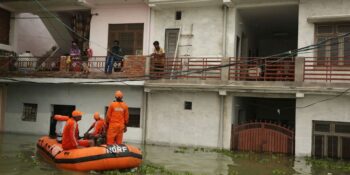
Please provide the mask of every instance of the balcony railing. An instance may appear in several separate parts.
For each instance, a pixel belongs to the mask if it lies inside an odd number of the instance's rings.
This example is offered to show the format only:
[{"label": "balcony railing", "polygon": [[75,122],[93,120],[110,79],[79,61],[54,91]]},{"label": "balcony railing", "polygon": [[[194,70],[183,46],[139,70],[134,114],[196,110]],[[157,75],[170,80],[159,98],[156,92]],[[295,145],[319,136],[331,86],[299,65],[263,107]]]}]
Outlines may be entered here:
[{"label": "balcony railing", "polygon": [[288,58],[284,57],[276,58],[264,58],[260,57],[240,58],[199,57],[161,58],[154,58],[143,56],[126,56],[120,67],[113,67],[113,74],[105,74],[106,56],[95,56],[88,59],[82,60],[83,59],[72,60],[68,63],[66,57],[54,58],[16,57],[0,57],[0,76],[15,76],[19,77],[23,76],[36,77],[95,78],[121,78],[156,79],[186,79],[209,80],[238,81],[287,81],[310,82],[333,82],[350,83],[350,58],[342,57],[323,58],[309,57]]},{"label": "balcony railing", "polygon": [[157,58],[152,58],[151,61],[151,73],[150,71],[151,78],[156,79],[162,78],[167,79],[203,79],[201,80],[214,79],[223,80],[223,74],[227,73],[223,70],[228,70],[229,80],[240,81],[294,81],[295,62],[294,58],[284,58],[286,57],[276,58],[229,58],[229,60],[222,58],[209,58],[188,57],[184,58],[175,58],[177,59],[169,58],[165,59]]},{"label": "balcony railing", "polygon": [[277,57],[271,58],[255,57],[243,58],[230,58],[230,63],[229,76],[230,80],[249,81],[294,81],[295,62],[295,58]]},{"label": "balcony railing", "polygon": [[350,58],[344,57],[333,57],[329,58],[329,57],[325,58],[307,57],[304,61],[304,69],[303,80],[306,81],[311,82],[309,81],[316,82],[349,82],[350,80]]},{"label": "balcony railing", "polygon": [[[0,57],[0,71],[1,75],[15,75],[19,76],[23,75],[27,76],[35,76],[64,77],[72,77],[72,75],[80,75],[83,77],[89,77],[94,78],[97,74],[97,78],[103,78],[107,77],[105,73],[106,60],[106,56],[96,56],[88,58],[78,58],[74,59],[66,57],[52,58],[25,57]],[[146,58],[142,56],[126,56],[124,60],[118,64],[119,66],[112,65],[112,73],[107,75],[109,78],[114,77],[141,77],[145,75],[145,66]]]},{"label": "balcony railing", "polygon": [[160,58],[154,57],[156,58],[151,58],[151,66],[150,77],[153,79],[157,79],[161,78],[168,79],[200,79],[204,80],[209,79],[221,79],[221,58],[212,58],[214,57],[206,58],[193,57],[189,58],[169,58],[163,59],[165,58]]}]

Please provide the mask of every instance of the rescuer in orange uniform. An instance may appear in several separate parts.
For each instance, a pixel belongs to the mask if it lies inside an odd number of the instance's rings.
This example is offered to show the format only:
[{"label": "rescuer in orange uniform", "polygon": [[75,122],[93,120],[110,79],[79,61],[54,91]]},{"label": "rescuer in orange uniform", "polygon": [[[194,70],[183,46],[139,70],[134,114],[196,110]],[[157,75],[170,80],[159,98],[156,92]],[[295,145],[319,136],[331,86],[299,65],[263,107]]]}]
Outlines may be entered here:
[{"label": "rescuer in orange uniform", "polygon": [[115,94],[116,101],[112,102],[109,107],[107,112],[106,123],[108,128],[107,131],[107,144],[121,144],[123,139],[123,133],[127,131],[127,127],[126,126],[128,122],[129,118],[129,116],[128,107],[126,103],[122,101],[123,95],[121,91],[116,91]]},{"label": "rescuer in orange uniform", "polygon": [[64,150],[75,149],[79,147],[77,146],[83,146],[87,147],[90,145],[88,140],[78,140],[79,136],[79,131],[78,124],[77,122],[81,120],[82,116],[82,112],[78,111],[79,110],[74,110],[72,113],[72,118],[69,118],[67,121],[63,131],[62,143],[62,147]]},{"label": "rescuer in orange uniform", "polygon": [[[102,120],[98,112],[95,112],[94,115],[95,122],[92,124],[88,130],[84,135],[85,138],[96,138],[102,136],[105,132],[105,123],[103,119]],[[92,129],[94,129],[92,133],[87,133]]]}]

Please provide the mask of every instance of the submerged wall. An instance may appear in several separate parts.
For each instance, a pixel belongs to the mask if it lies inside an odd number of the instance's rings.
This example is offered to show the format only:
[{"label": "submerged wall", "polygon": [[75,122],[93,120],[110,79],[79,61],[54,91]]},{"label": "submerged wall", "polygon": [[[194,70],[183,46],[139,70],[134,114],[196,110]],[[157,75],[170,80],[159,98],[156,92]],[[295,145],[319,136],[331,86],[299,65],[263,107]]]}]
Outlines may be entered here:
[{"label": "submerged wall", "polygon": [[[146,139],[147,143],[153,143],[171,145],[184,145],[199,146],[218,147],[219,143],[220,99],[218,92],[190,92],[174,90],[172,91],[150,91],[148,98],[147,133]],[[228,126],[225,125],[224,130],[224,147],[229,148],[229,141],[230,134],[227,134],[227,130],[230,130],[231,122],[231,117],[225,117],[224,121]],[[192,102],[192,110],[185,110],[184,105],[185,101]],[[231,115],[231,112],[225,111],[225,114]],[[231,104],[226,105],[231,107]]]},{"label": "submerged wall", "polygon": [[[296,100],[296,117],[295,140],[295,154],[298,156],[302,156],[306,155],[310,156],[312,152],[312,121],[316,120],[319,121],[329,121],[350,122],[350,111],[349,104],[350,96],[343,96],[322,102],[321,101],[335,96],[319,95],[306,95],[305,97]],[[307,107],[304,107],[313,103],[317,103],[311,106]]]},{"label": "submerged wall", "polygon": [[[93,122],[93,112],[99,112],[104,118],[105,107],[109,105],[114,99],[114,92],[119,89],[123,91],[124,95],[124,100],[130,107],[141,108],[142,104],[142,95],[143,91],[141,87],[125,86],[90,85],[66,85],[26,84],[12,84],[8,86],[6,110],[4,124],[4,131],[7,132],[26,133],[45,135],[49,134],[50,123],[50,119],[53,108],[52,105],[75,105],[77,109],[84,113],[83,117],[79,124],[80,133],[84,133],[90,126]],[[23,103],[31,103],[38,104],[37,115],[36,122],[22,121],[23,109]],[[141,128],[135,128],[129,127],[127,132],[124,136],[125,141],[141,142]]]}]

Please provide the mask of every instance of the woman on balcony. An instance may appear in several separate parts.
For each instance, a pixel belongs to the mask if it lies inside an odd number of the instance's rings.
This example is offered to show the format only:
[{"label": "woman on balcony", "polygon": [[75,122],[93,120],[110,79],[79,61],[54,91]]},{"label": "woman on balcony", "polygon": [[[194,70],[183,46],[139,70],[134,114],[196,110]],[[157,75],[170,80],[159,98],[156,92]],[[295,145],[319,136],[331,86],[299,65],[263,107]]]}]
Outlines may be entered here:
[{"label": "woman on balcony", "polygon": [[74,71],[79,71],[81,70],[81,66],[82,64],[80,59],[81,53],[81,52],[76,42],[74,41],[72,41],[72,46],[70,50],[70,57],[72,61],[72,66]]}]

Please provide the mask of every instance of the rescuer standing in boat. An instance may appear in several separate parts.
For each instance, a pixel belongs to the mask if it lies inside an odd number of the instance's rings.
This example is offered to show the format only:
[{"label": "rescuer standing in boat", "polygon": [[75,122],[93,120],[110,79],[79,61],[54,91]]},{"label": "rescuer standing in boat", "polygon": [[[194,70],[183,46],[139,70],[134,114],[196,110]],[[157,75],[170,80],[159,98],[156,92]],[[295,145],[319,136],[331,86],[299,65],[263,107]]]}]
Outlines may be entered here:
[{"label": "rescuer standing in boat", "polygon": [[81,146],[88,147],[90,144],[88,140],[78,140],[79,136],[79,131],[78,124],[77,122],[81,120],[82,116],[83,113],[77,110],[74,110],[72,113],[72,118],[69,118],[67,121],[63,131],[62,144],[62,148],[65,150],[75,149],[79,147],[77,146]]},{"label": "rescuer standing in boat", "polygon": [[123,95],[121,91],[117,91],[116,90],[115,95],[116,100],[110,104],[110,105],[107,112],[106,123],[108,128],[107,131],[107,144],[111,145],[112,144],[121,144],[123,139],[123,133],[127,131],[127,129],[126,125],[128,124],[129,116],[128,107],[126,103],[122,101]]}]

